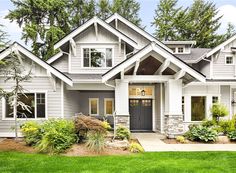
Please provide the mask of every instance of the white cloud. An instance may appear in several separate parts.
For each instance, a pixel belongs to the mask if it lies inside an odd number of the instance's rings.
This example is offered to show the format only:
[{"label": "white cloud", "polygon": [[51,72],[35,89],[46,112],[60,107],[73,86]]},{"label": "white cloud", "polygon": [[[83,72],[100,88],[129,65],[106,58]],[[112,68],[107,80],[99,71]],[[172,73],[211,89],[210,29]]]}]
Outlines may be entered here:
[{"label": "white cloud", "polygon": [[219,30],[219,33],[225,33],[226,31],[227,25],[230,21],[236,28],[236,18],[235,20],[236,14],[236,6],[230,5],[222,5],[224,6],[220,6],[218,10],[219,10],[219,11],[218,15],[220,16],[224,15],[223,16],[221,20],[222,25],[221,26]]}]

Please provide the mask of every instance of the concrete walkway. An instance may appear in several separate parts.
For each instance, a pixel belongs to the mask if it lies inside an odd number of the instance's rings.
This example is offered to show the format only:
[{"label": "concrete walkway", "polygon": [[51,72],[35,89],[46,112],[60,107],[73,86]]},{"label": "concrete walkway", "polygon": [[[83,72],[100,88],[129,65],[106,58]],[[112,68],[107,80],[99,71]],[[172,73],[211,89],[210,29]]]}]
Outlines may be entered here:
[{"label": "concrete walkway", "polygon": [[132,133],[132,136],[138,139],[140,143],[146,152],[152,152],[171,151],[236,151],[236,144],[168,144],[164,143],[161,139],[163,139],[166,137],[162,135],[157,133]]}]

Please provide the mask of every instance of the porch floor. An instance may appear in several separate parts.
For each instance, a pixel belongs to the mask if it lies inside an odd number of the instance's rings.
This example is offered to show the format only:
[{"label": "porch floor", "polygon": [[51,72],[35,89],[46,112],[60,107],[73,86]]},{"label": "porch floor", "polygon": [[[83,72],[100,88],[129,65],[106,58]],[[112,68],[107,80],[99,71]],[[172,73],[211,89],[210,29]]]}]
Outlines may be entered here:
[{"label": "porch floor", "polygon": [[146,152],[152,152],[176,151],[236,151],[236,144],[168,144],[164,143],[161,139],[163,139],[166,137],[164,135],[157,133],[132,133],[132,137],[137,138],[142,146]]}]

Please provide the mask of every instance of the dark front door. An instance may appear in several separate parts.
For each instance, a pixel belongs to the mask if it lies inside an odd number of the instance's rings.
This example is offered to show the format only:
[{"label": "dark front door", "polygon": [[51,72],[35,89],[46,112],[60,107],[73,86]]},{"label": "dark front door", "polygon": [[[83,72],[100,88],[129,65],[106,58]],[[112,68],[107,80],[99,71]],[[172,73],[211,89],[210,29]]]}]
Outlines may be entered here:
[{"label": "dark front door", "polygon": [[144,131],[148,130],[152,130],[152,100],[150,99],[130,99],[129,102],[130,121],[130,126],[131,130],[135,130],[140,131],[144,130]]}]

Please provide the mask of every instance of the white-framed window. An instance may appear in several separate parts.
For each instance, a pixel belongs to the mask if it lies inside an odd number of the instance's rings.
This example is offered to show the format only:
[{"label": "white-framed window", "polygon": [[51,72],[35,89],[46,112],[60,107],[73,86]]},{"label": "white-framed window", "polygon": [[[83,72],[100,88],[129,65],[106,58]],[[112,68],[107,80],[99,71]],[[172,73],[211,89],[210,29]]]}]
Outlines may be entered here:
[{"label": "white-framed window", "polygon": [[177,49],[178,53],[184,53],[184,47],[178,47]]},{"label": "white-framed window", "polygon": [[99,115],[99,99],[97,98],[89,98],[89,115]]},{"label": "white-framed window", "polygon": [[216,104],[215,103],[219,102],[219,97],[217,96],[212,96],[212,104]]},{"label": "white-framed window", "polygon": [[230,55],[226,56],[225,57],[225,64],[228,65],[233,65],[234,63],[233,56],[228,56]]},{"label": "white-framed window", "polygon": [[104,112],[105,116],[110,115],[112,115],[114,111],[114,99],[112,98],[104,98]]},{"label": "white-framed window", "polygon": [[100,48],[84,47],[83,49],[82,47],[83,61],[83,67],[103,68],[108,67],[112,67],[113,65],[113,48]]},{"label": "white-framed window", "polygon": [[203,121],[205,119],[206,115],[206,96],[191,96],[191,121]]},{"label": "white-framed window", "polygon": [[[29,106],[29,111],[25,109],[24,109],[20,106],[17,107],[17,117],[20,119],[42,119],[46,118],[46,93],[41,93],[41,92],[39,93],[31,93],[19,94],[19,98],[18,101],[23,103],[28,106]],[[13,112],[13,108],[9,103],[9,102],[8,98],[3,98],[3,111],[4,119],[14,119]]]}]

